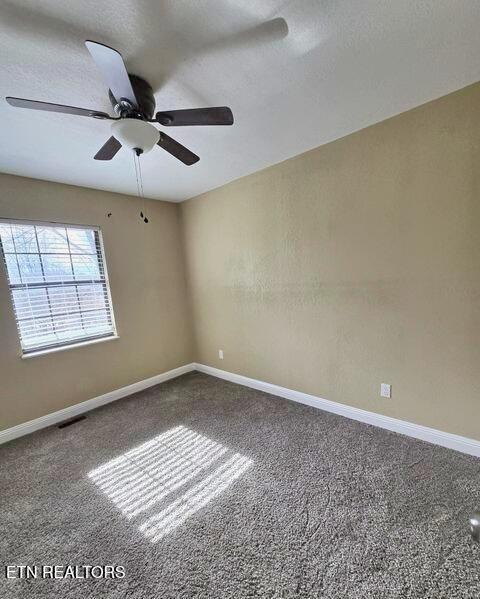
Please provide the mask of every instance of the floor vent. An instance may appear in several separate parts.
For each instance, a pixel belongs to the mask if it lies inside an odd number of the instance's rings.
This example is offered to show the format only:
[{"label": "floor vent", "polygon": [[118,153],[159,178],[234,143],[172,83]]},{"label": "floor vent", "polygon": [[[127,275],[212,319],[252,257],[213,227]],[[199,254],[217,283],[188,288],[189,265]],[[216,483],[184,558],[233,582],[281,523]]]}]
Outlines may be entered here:
[{"label": "floor vent", "polygon": [[62,429],[63,428],[70,426],[78,422],[86,419],[86,416],[82,415],[63,422],[58,425],[58,428]]}]

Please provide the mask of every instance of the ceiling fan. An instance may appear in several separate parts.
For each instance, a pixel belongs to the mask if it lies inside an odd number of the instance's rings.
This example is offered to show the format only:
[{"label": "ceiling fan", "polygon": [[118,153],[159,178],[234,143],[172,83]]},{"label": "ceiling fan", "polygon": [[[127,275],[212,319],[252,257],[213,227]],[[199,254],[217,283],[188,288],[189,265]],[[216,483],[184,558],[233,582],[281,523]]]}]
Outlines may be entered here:
[{"label": "ceiling fan", "polygon": [[112,120],[112,135],[93,158],[97,160],[111,160],[123,145],[134,150],[137,155],[150,151],[156,144],[185,164],[189,166],[199,161],[199,157],[187,148],[155,127],[150,123],[157,123],[164,127],[210,125],[233,125],[233,115],[229,107],[215,107],[155,112],[155,100],[152,88],[144,79],[128,73],[121,54],[117,50],[97,42],[88,40],[84,43],[109,87],[109,98],[116,116],[111,116],[107,113],[95,110],[12,97],[7,97],[6,101],[12,106],[95,118]]}]

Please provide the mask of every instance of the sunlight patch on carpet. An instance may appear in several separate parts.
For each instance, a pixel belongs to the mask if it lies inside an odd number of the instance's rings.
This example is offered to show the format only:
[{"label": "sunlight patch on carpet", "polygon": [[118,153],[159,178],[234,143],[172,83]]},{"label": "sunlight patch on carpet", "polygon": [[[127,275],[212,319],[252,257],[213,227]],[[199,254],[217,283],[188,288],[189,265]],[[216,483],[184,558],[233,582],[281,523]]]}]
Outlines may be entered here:
[{"label": "sunlight patch on carpet", "polygon": [[[147,519],[139,525],[139,530],[154,543],[179,526],[223,492],[249,468],[252,463],[249,459],[208,438],[184,426],[177,426],[113,459],[89,472],[88,476],[107,496],[122,513],[130,520],[142,515]],[[151,514],[153,508],[160,511]]]}]

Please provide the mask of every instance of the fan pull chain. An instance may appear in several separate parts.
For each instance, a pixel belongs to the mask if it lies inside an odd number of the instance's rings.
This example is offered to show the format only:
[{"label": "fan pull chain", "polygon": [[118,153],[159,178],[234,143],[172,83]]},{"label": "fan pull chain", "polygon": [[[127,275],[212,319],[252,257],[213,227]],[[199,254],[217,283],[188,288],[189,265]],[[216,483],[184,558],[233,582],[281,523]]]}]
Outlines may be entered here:
[{"label": "fan pull chain", "polygon": [[147,223],[149,222],[147,217],[145,214],[145,197],[143,183],[143,178],[141,169],[140,158],[141,157],[137,156],[138,165],[139,173],[140,186],[141,190],[141,194],[143,201],[143,206],[144,222]]},{"label": "fan pull chain", "polygon": [[145,199],[143,185],[143,180],[141,171],[141,167],[139,157],[142,152],[138,149],[134,149],[134,162],[138,197],[142,199],[142,209],[140,212],[140,216],[144,223],[150,222],[145,213]]}]

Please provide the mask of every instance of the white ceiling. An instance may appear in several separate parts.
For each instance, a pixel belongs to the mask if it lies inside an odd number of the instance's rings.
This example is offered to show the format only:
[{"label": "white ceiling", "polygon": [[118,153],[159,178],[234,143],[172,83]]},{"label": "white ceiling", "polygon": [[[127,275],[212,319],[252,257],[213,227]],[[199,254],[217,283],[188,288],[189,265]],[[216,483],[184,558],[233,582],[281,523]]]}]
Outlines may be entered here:
[{"label": "white ceiling", "polygon": [[[235,115],[234,127],[170,128],[166,131],[201,157],[200,163],[188,168],[158,148],[142,157],[145,194],[152,198],[180,201],[327,142],[462,87],[480,79],[480,0],[62,0],[2,0],[0,7],[0,85],[2,94],[111,111],[104,83],[83,43],[88,38],[113,46],[123,54],[129,71],[147,79],[154,87],[158,110],[229,104]],[[0,99],[1,138],[0,171],[9,173],[126,193],[136,193],[133,157],[123,148],[111,162],[95,162],[92,157],[109,136],[109,122],[79,117],[16,109]]]}]

